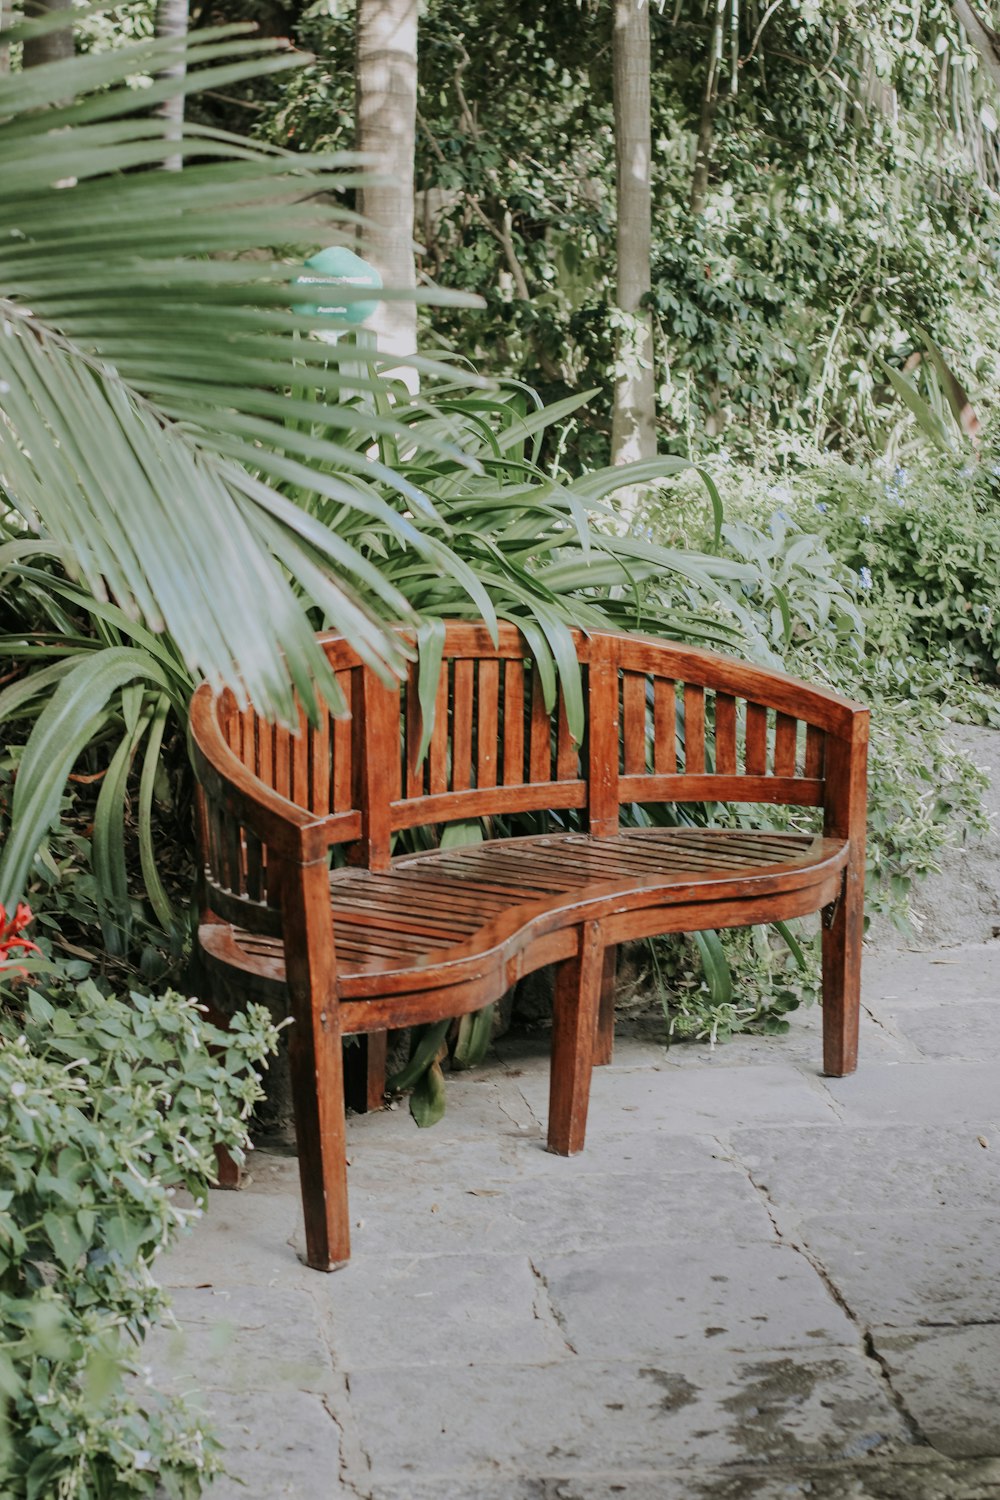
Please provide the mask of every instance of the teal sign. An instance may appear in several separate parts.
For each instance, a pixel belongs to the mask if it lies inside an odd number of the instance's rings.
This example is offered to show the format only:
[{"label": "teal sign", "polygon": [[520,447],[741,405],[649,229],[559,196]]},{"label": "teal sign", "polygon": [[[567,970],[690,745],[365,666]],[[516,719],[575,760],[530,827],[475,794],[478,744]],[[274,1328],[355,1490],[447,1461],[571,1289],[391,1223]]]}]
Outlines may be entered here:
[{"label": "teal sign", "polygon": [[319,300],[295,303],[303,313],[331,317],[352,324],[362,324],[377,308],[377,300],[343,300],[336,295],[339,288],[377,289],[382,286],[381,276],[373,266],[345,247],[334,246],[319,251],[304,262],[304,270],[294,277],[293,286],[310,289],[310,296]]}]

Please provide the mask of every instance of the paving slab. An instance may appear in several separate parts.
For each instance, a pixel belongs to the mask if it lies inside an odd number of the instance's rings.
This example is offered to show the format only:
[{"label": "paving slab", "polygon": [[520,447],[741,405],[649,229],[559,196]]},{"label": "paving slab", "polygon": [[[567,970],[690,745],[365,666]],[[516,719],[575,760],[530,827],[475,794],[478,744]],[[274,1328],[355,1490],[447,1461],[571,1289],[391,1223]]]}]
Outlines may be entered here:
[{"label": "paving slab", "polygon": [[[863,1000],[878,1013],[886,1002],[909,1006],[1000,999],[1000,941],[943,948],[932,951],[916,950],[888,950],[865,954],[863,964]],[[1000,910],[1000,890],[998,886],[997,905]]]},{"label": "paving slab", "polygon": [[[601,1068],[594,1070],[591,1092],[591,1109],[600,1112],[605,1124],[624,1126],[630,1114],[637,1116],[636,1125],[676,1132],[724,1129],[761,1120],[771,1123],[832,1123],[837,1118],[834,1104],[818,1076],[814,1079],[775,1061],[751,1066],[689,1070],[658,1063],[651,1068],[623,1070]],[[523,1094],[535,1110],[547,1111],[547,1081],[534,1072],[517,1081]]]},{"label": "paving slab", "polygon": [[320,1398],[293,1390],[269,1392],[266,1400],[249,1401],[246,1396],[219,1390],[206,1390],[202,1407],[215,1428],[226,1439],[225,1458],[228,1474],[205,1489],[206,1500],[333,1500],[343,1494],[339,1480],[341,1452],[338,1427]]},{"label": "paving slab", "polygon": [[1000,1210],[957,1213],[944,1207],[931,1212],[875,1212],[817,1216],[804,1220],[797,1234],[857,1319],[868,1325],[875,1323],[907,1328],[919,1325],[1000,1321]]},{"label": "paving slab", "polygon": [[937,1451],[952,1456],[996,1456],[1000,1451],[1000,1321],[987,1325],[936,1330],[918,1329],[905,1333],[875,1329],[873,1335],[875,1346],[890,1372],[892,1382],[915,1419],[923,1436]]},{"label": "paving slab", "polygon": [[899,1036],[909,1043],[924,1057],[965,1060],[976,1062],[1000,1056],[1000,994],[994,999],[888,1007],[880,1013]]},{"label": "paving slab", "polygon": [[967,1121],[981,1125],[996,1117],[1000,1100],[1000,1059],[987,1061],[963,1062],[927,1060],[914,1063],[885,1064],[869,1063],[851,1078],[822,1080],[845,1122],[940,1124]]},{"label": "paving slab", "polygon": [[708,1347],[714,1353],[797,1349],[804,1352],[817,1345],[859,1345],[858,1332],[807,1259],[784,1244],[734,1245],[716,1240],[708,1254],[705,1242],[659,1247],[642,1246],[556,1256],[538,1255],[533,1262],[545,1283],[554,1314],[573,1350],[582,1358],[668,1360],[673,1349],[686,1361]]},{"label": "paving slab", "polygon": [[[777,1209],[787,1212],[791,1218],[830,1211],[919,1212],[944,1207],[960,1215],[966,1211],[996,1209],[1000,1181],[1000,1111],[994,1103],[993,1122],[952,1124],[938,1129],[909,1124],[894,1127],[786,1128],[735,1130],[730,1137],[731,1153],[749,1169],[754,1182]],[[981,1138],[993,1143],[984,1149]]]},{"label": "paving slab", "polygon": [[477,1472],[573,1476],[619,1469],[649,1474],[686,1466],[733,1463],[754,1459],[848,1457],[907,1444],[909,1435],[874,1366],[853,1350],[818,1350],[794,1359],[778,1354],[694,1360],[680,1350],[655,1364],[595,1362],[579,1359],[548,1366],[446,1367],[424,1380],[415,1369],[364,1371],[351,1375],[351,1404],[374,1441],[369,1453],[374,1481],[405,1483],[413,1477],[465,1475],[472,1497]]},{"label": "paving slab", "polygon": [[335,1349],[339,1363],[353,1372],[367,1368],[417,1366],[423,1373],[440,1364],[547,1363],[568,1357],[570,1351],[549,1306],[546,1289],[526,1256],[497,1256],[474,1252],[410,1257],[362,1257],[349,1275],[326,1276],[317,1292],[330,1344]]},{"label": "paving slab", "polygon": [[226,1289],[181,1287],[170,1293],[177,1329],[159,1328],[145,1346],[144,1359],[159,1369],[161,1382],[186,1391],[201,1387],[240,1392],[261,1392],[287,1390],[324,1393],[331,1387],[332,1367],[329,1349],[321,1333],[315,1300],[309,1292],[268,1288],[232,1286]]},{"label": "paving slab", "polygon": [[823,1461],[787,1465],[729,1466],[723,1469],[679,1470],[675,1467],[653,1474],[622,1470],[584,1477],[528,1476],[478,1479],[473,1497],[466,1478],[394,1479],[384,1484],[376,1478],[370,1491],[371,1500],[616,1500],[623,1495],[629,1500],[1000,1500],[1000,1461],[927,1459],[920,1454],[896,1454],[891,1465],[875,1457],[862,1463]]}]

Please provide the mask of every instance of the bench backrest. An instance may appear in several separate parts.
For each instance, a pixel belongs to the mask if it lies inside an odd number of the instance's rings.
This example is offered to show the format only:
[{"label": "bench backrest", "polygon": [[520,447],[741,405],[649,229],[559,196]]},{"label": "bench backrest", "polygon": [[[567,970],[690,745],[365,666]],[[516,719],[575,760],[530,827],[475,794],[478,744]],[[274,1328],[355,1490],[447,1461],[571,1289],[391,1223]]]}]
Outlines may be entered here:
[{"label": "bench backrest", "polygon": [[613,631],[573,633],[584,695],[586,730],[579,746],[571,736],[564,691],[547,707],[540,673],[519,630],[503,624],[497,645],[483,625],[458,622],[448,624],[426,755],[419,755],[424,736],[416,662],[399,688],[386,688],[341,637],[328,636],[323,643],[351,713],[349,718],[324,717],[294,734],[238,709],[231,695],[200,688],[191,707],[195,764],[205,793],[203,846],[214,910],[230,917],[231,897],[276,906],[281,894],[267,880],[265,844],[281,859],[315,860],[332,845],[345,844],[350,861],[381,869],[389,863],[392,836],[401,830],[487,816],[578,808],[584,824],[598,837],[617,832],[621,804],[708,801],[824,806],[827,830],[844,834],[852,745],[867,732],[867,715],[858,706],[829,691],[697,648]]}]

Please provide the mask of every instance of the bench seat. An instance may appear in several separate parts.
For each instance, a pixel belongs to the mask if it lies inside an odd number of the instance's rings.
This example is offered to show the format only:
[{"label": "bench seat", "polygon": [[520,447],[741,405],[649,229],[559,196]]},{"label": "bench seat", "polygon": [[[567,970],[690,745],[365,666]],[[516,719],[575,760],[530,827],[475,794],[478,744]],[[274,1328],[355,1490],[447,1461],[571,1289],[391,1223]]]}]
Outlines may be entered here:
[{"label": "bench seat", "polygon": [[[396,858],[384,872],[350,867],[331,871],[330,882],[343,1032],[367,1031],[379,1025],[378,1000],[391,996],[391,1025],[401,1025],[400,998],[415,990],[419,1021],[436,1015],[429,992],[440,991],[440,1017],[459,1014],[498,999],[524,973],[569,955],[581,921],[600,919],[609,943],[649,933],[746,925],[748,898],[760,903],[758,921],[773,921],[815,910],[835,900],[848,854],[847,840],[780,832],[696,828],[626,829],[613,838],[596,839],[579,832],[494,841]],[[201,926],[200,943],[207,959],[230,971],[242,969],[257,986],[283,995],[286,979],[282,939],[217,921]],[[475,985],[460,1001],[448,992],[455,984]],[[729,914],[726,904],[738,898],[738,910]]]}]

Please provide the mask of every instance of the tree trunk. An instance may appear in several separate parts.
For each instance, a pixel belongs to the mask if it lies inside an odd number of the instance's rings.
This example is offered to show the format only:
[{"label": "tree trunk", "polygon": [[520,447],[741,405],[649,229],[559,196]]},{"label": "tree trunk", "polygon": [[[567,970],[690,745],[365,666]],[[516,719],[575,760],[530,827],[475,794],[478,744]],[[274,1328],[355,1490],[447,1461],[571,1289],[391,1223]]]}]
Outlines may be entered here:
[{"label": "tree trunk", "polygon": [[64,60],[74,55],[74,39],[71,21],[71,0],[28,0],[24,8],[25,20],[37,19],[55,12],[65,12],[67,25],[24,41],[22,65],[26,68]]},{"label": "tree trunk", "polygon": [[12,24],[12,0],[0,0],[0,75],[8,73],[10,65],[9,45],[6,41],[5,34]]},{"label": "tree trunk", "polygon": [[[173,39],[180,40],[186,37],[188,28],[188,0],[157,0],[155,20],[155,31],[158,39]],[[184,92],[179,92],[159,105],[157,113],[167,121],[166,139],[180,141],[183,135],[185,100]],[[177,61],[162,69],[158,75],[159,79],[175,79],[182,83],[186,74],[186,61],[182,55]],[[178,152],[165,158],[163,163],[164,169],[179,171],[183,164],[182,154]]]},{"label": "tree trunk", "polygon": [[[417,0],[358,0],[356,42],[357,149],[374,159],[370,170],[387,179],[383,184],[365,186],[359,193],[359,210],[369,222],[362,230],[361,253],[377,267],[385,286],[396,290],[416,287],[413,247],[414,219],[414,168],[417,88]],[[409,355],[416,349],[416,307],[412,301],[382,301],[369,323],[377,337],[380,354]]]},{"label": "tree trunk", "polygon": [[[613,47],[613,66],[617,215],[617,298],[619,330],[617,342],[612,431],[612,462],[617,464],[654,457],[656,450],[652,315],[641,303],[650,292],[651,202],[650,47],[648,0],[616,0]],[[641,496],[620,491],[619,504],[626,516],[633,514]]]},{"label": "tree trunk", "polygon": [[982,21],[967,0],[952,0],[952,9],[979,55],[987,73],[996,87],[1000,88],[1000,33]]},{"label": "tree trunk", "polygon": [[696,146],[690,205],[693,214],[698,215],[704,212],[708,188],[710,163],[718,98],[718,83],[722,57],[723,27],[723,14],[726,0],[715,0],[715,15],[712,27],[706,76],[702,99]]}]

